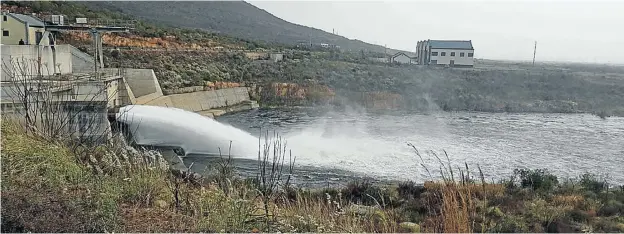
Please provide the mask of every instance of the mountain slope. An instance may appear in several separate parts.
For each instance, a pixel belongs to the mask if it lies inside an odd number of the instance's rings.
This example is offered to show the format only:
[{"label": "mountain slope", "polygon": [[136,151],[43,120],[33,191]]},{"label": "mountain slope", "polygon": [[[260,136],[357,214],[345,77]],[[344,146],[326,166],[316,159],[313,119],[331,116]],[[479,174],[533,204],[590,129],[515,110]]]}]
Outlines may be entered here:
[{"label": "mountain slope", "polygon": [[173,2],[161,1],[89,1],[83,3],[93,8],[102,9],[129,14],[147,20],[177,27],[198,28],[242,38],[270,42],[274,42],[293,45],[303,41],[307,42],[336,44],[347,50],[365,50],[379,52],[385,51],[382,46],[370,44],[357,40],[352,40],[317,29],[288,22],[246,2],[240,1],[203,1],[199,2],[189,1],[177,1]]}]

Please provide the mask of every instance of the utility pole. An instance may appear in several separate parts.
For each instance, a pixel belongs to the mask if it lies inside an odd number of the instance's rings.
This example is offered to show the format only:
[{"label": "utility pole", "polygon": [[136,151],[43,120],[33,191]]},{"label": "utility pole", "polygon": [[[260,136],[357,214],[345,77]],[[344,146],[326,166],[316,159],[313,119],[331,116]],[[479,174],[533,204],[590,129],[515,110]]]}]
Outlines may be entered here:
[{"label": "utility pole", "polygon": [[387,44],[384,44],[384,54],[387,55]]},{"label": "utility pole", "polygon": [[99,35],[96,29],[91,29],[91,33],[93,40],[93,46],[94,52],[93,56],[94,60],[94,67],[95,77],[98,78],[98,65],[99,67],[98,60],[98,55],[99,53],[98,48],[99,50],[98,41],[99,43],[98,38]]},{"label": "utility pole", "polygon": [[532,65],[534,66],[535,65],[536,51],[537,41],[535,41],[534,48],[534,52]]}]

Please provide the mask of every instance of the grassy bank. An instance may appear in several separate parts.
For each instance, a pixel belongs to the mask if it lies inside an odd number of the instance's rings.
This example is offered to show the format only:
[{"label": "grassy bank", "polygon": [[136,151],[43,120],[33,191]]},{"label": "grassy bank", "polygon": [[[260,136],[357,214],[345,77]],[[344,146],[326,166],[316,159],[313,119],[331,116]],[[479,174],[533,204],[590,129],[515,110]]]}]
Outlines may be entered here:
[{"label": "grassy bank", "polygon": [[268,160],[259,167],[263,175],[253,179],[237,179],[226,158],[215,166],[214,175],[202,179],[169,171],[165,165],[143,153],[128,151],[119,151],[114,147],[100,146],[95,150],[79,155],[66,146],[27,134],[18,126],[2,121],[2,232],[240,232],[263,231],[300,232],[554,232],[624,232],[624,187],[610,187],[602,180],[592,175],[585,175],[578,179],[564,180],[541,170],[517,170],[515,178],[491,184],[478,173],[470,173],[468,169],[445,170],[445,180],[420,185],[410,182],[380,187],[366,181],[354,181],[342,188],[328,188],[321,190],[298,189],[288,185],[288,166]]}]

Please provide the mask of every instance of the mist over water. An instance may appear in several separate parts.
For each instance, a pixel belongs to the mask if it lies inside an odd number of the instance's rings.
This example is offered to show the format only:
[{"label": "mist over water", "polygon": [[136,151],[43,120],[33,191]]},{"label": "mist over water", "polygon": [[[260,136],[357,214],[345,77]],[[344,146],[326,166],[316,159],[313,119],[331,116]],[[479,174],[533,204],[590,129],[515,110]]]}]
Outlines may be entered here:
[{"label": "mist over water", "polygon": [[[615,117],[603,120],[595,116],[583,114],[526,114],[486,113],[439,113],[431,114],[400,112],[377,114],[353,111],[321,113],[317,111],[282,109],[278,110],[260,110],[229,115],[218,118],[218,120],[252,132],[258,132],[258,128],[273,129],[282,133],[288,141],[288,146],[297,157],[297,165],[316,167],[319,172],[326,170],[346,170],[358,175],[393,180],[413,180],[421,182],[428,179],[440,177],[440,162],[430,153],[435,151],[446,164],[447,159],[443,151],[448,152],[448,158],[453,168],[464,167],[465,161],[474,173],[479,165],[488,179],[507,178],[516,168],[547,169],[560,177],[575,177],[586,172],[608,176],[609,181],[624,184],[624,147],[624,118]],[[423,156],[421,160],[407,143],[413,143]],[[430,176],[421,164],[430,169]]]}]

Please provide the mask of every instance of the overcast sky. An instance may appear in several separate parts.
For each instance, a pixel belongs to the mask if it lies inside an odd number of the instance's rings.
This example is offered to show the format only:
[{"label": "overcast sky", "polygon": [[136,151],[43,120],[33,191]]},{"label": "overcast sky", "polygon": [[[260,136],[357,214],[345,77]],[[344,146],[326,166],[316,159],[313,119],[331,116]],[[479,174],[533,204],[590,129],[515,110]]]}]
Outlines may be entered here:
[{"label": "overcast sky", "polygon": [[414,51],[417,41],[427,39],[472,40],[475,51],[475,57],[493,59],[520,60],[532,60],[534,41],[537,41],[537,60],[548,61],[563,61],[624,64],[624,1],[613,0],[609,1],[519,1],[416,0],[406,1],[247,1],[287,21],[317,28],[329,32],[335,29],[336,33],[349,38],[355,38],[368,42],[403,50]]}]

